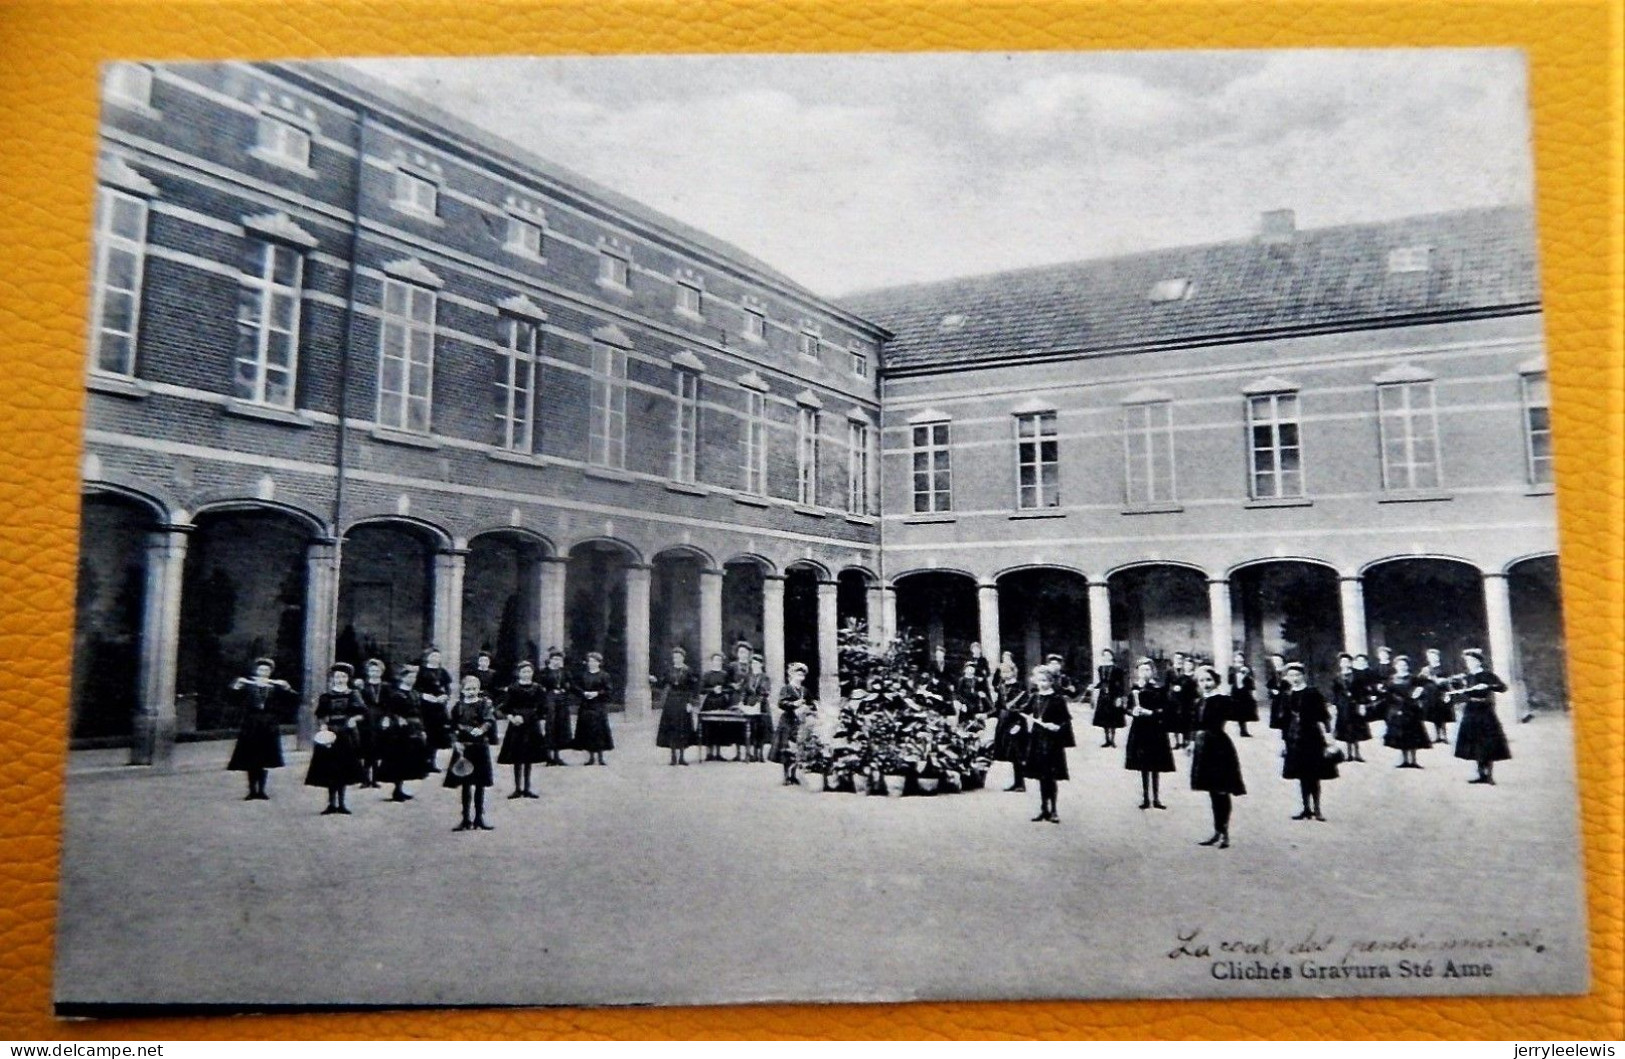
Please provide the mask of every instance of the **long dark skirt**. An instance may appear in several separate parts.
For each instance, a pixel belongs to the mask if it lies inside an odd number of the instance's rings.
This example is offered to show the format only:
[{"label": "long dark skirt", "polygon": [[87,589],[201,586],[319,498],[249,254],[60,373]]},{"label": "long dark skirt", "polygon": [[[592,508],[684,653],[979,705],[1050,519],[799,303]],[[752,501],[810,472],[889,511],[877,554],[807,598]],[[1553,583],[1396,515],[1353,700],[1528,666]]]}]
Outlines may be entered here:
[{"label": "long dark skirt", "polygon": [[1191,785],[1193,790],[1232,795],[1244,795],[1246,791],[1235,744],[1225,732],[1199,731],[1195,736],[1190,769]]},{"label": "long dark skirt", "polygon": [[1029,741],[1028,754],[1024,769],[1025,775],[1033,779],[1055,781],[1070,779],[1065,746],[1058,733],[1035,727]]},{"label": "long dark skirt", "polygon": [[505,730],[497,759],[497,763],[506,765],[523,764],[536,764],[545,761],[548,753],[541,724],[538,719],[533,718],[515,722],[509,721]]},{"label": "long dark skirt", "polygon": [[562,697],[546,708],[546,745],[550,751],[573,749],[572,721],[569,703]]},{"label": "long dark skirt", "polygon": [[778,763],[794,762],[799,728],[799,720],[794,713],[782,713],[774,735],[768,760]]},{"label": "long dark skirt", "polygon": [[395,721],[389,727],[380,729],[377,742],[379,761],[374,777],[378,782],[397,783],[423,779],[428,775],[426,758],[427,740],[421,728],[416,723],[403,723]]},{"label": "long dark skirt", "polygon": [[1114,730],[1124,727],[1126,719],[1125,712],[1120,699],[1102,695],[1092,714],[1092,725],[1103,729]]},{"label": "long dark skirt", "polygon": [[1388,711],[1384,745],[1390,748],[1404,750],[1418,750],[1430,748],[1434,742],[1427,731],[1421,704],[1412,699],[1401,703],[1390,707]]},{"label": "long dark skirt", "polygon": [[657,733],[656,745],[660,748],[673,749],[685,749],[694,743],[694,735],[688,710],[689,702],[687,697],[668,694],[663,705]]},{"label": "long dark skirt", "polygon": [[249,712],[244,716],[236,742],[226,768],[231,771],[247,771],[280,768],[284,766],[280,729],[276,719],[269,710]]},{"label": "long dark skirt", "polygon": [[489,745],[484,743],[471,743],[464,746],[461,756],[473,765],[473,772],[466,776],[457,776],[453,767],[447,767],[444,771],[443,788],[457,788],[468,786],[490,787],[494,785],[494,769]]},{"label": "long dark skirt", "polygon": [[1510,747],[1501,722],[1490,705],[1468,703],[1463,710],[1454,754],[1458,758],[1484,763],[1511,759]]},{"label": "long dark skirt", "polygon": [[332,744],[326,746],[318,745],[313,747],[310,762],[304,782],[306,786],[330,789],[358,784],[365,780],[364,762],[361,755],[360,742],[354,735],[340,733]]},{"label": "long dark skirt", "polygon": [[1370,724],[1359,704],[1345,700],[1337,703],[1334,736],[1339,742],[1356,743],[1369,740],[1373,737]]},{"label": "long dark skirt", "polygon": [[575,749],[590,752],[602,752],[615,749],[607,711],[604,706],[597,704],[582,704],[577,717],[574,743]]},{"label": "long dark skirt", "polygon": [[1166,773],[1175,771],[1173,756],[1169,746],[1165,729],[1154,717],[1141,716],[1131,719],[1125,743],[1125,769],[1132,771]]}]

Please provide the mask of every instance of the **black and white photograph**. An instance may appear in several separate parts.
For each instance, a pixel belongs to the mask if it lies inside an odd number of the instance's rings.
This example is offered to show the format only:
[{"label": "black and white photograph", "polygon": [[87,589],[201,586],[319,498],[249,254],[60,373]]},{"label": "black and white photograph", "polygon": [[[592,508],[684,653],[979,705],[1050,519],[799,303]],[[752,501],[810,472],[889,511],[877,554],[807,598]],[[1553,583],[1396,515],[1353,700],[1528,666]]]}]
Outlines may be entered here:
[{"label": "black and white photograph", "polygon": [[106,64],[95,171],[61,175],[96,185],[85,357],[81,517],[54,992],[59,1015],[422,1006],[665,1005],[1054,998],[1260,998],[1578,994],[1589,984],[1575,748],[1567,680],[1525,56],[1513,49],[513,57]]}]

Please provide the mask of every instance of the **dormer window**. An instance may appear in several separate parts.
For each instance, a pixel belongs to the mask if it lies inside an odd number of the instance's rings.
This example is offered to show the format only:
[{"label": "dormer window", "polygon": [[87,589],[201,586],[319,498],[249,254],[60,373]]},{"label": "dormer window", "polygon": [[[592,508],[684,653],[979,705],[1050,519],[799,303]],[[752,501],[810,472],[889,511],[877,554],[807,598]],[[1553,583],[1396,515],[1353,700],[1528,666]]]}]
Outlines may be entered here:
[{"label": "dormer window", "polygon": [[624,290],[630,290],[630,263],[628,258],[623,254],[605,249],[600,252],[599,284],[611,286]]},{"label": "dormer window", "polygon": [[533,258],[541,258],[543,254],[543,229],[538,223],[521,217],[509,216],[507,236],[504,246],[509,251]]},{"label": "dormer window", "polygon": [[697,281],[684,279],[677,282],[677,291],[676,310],[685,315],[698,318],[703,316],[703,289]]},{"label": "dormer window", "polygon": [[964,327],[966,320],[965,315],[958,313],[950,313],[941,317],[938,326],[939,331],[947,332],[956,331]]},{"label": "dormer window", "polygon": [[766,316],[762,310],[748,306],[743,309],[742,335],[746,340],[757,342],[764,341],[766,336]]},{"label": "dormer window", "polygon": [[850,344],[848,349],[852,374],[860,378],[867,378],[869,374],[869,358],[867,352],[855,341]]},{"label": "dormer window", "polygon": [[802,331],[799,337],[799,351],[802,356],[814,360],[820,359],[821,337],[815,332],[811,331]]},{"label": "dormer window", "polygon": [[109,100],[138,109],[148,109],[151,105],[151,91],[153,80],[153,70],[146,65],[131,63],[119,63],[108,66],[105,83],[105,95]]},{"label": "dormer window", "polygon": [[288,117],[272,112],[261,112],[258,117],[255,149],[257,154],[264,159],[297,168],[309,168],[311,134],[309,130],[296,123]]},{"label": "dormer window", "polygon": [[405,169],[397,169],[395,176],[393,205],[400,210],[428,218],[437,217],[439,188],[436,183],[424,176]]},{"label": "dormer window", "polygon": [[1148,293],[1148,300],[1153,303],[1163,303],[1187,300],[1193,292],[1193,285],[1187,276],[1160,280],[1153,285]]},{"label": "dormer window", "polygon": [[1389,274],[1422,272],[1429,271],[1431,263],[1431,246],[1410,246],[1392,249],[1388,255],[1387,270]]}]

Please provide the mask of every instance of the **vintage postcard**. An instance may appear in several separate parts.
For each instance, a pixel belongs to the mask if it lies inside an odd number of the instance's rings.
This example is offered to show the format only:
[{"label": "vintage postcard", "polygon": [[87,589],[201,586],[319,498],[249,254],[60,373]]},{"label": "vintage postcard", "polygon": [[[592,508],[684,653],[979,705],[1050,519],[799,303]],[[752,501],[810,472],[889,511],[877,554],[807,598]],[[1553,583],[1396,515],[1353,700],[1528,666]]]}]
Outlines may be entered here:
[{"label": "vintage postcard", "polygon": [[699,1004],[845,1000],[1573,994],[1589,982],[1573,740],[1567,685],[1524,56],[1512,50],[795,55],[106,65],[86,338],[82,523],[55,993],[59,1014],[350,1006]]}]

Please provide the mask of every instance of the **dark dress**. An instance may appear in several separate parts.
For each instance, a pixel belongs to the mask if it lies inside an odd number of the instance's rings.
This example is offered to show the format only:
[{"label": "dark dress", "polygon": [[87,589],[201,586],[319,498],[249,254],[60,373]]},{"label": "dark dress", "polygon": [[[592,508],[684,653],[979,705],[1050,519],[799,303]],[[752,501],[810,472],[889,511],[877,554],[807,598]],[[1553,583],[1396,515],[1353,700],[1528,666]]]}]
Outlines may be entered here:
[{"label": "dark dress", "polygon": [[1327,755],[1328,742],[1321,726],[1330,726],[1332,722],[1331,710],[1319,690],[1310,685],[1298,690],[1284,688],[1279,698],[1286,721],[1283,779],[1334,780],[1338,775],[1337,763]]},{"label": "dark dress", "polygon": [[1334,736],[1337,741],[1345,743],[1358,743],[1372,739],[1372,733],[1366,713],[1366,706],[1358,692],[1359,682],[1355,679],[1358,673],[1353,672],[1334,678],[1332,690],[1335,713]]},{"label": "dark dress", "polygon": [[482,693],[495,700],[497,693],[496,683],[497,671],[493,669],[480,669],[471,663],[463,671],[464,676],[474,675],[479,681]]},{"label": "dark dress", "polygon": [[1198,720],[1190,768],[1192,790],[1243,796],[1246,792],[1236,748],[1225,729],[1226,722],[1234,718],[1237,711],[1235,699],[1223,694],[1215,694],[1204,698],[1199,704]]},{"label": "dark dress", "polygon": [[1034,707],[1038,720],[1060,726],[1058,730],[1053,731],[1034,723],[1029,734],[1027,757],[1024,770],[1027,777],[1042,780],[1070,780],[1065,750],[1075,745],[1071,716],[1066,697],[1058,691],[1036,696]]},{"label": "dark dress", "polygon": [[573,748],[571,716],[571,696],[572,692],[568,678],[564,671],[548,669],[538,675],[537,684],[543,689],[545,745],[550,752]]},{"label": "dark dress", "polygon": [[1166,731],[1188,736],[1195,730],[1201,695],[1194,674],[1179,673],[1169,675],[1165,691],[1169,706],[1164,725]]},{"label": "dark dress", "polygon": [[540,763],[547,759],[548,750],[545,732],[546,697],[543,689],[538,683],[512,684],[503,693],[500,713],[508,718],[497,759],[499,764],[514,765],[531,765]]},{"label": "dark dress", "polygon": [[1430,724],[1440,725],[1454,723],[1456,719],[1454,703],[1445,693],[1447,682],[1444,674],[1432,667],[1424,667],[1419,673],[1419,681],[1426,690],[1422,699],[1424,720]]},{"label": "dark dress", "polygon": [[360,731],[367,718],[367,708],[358,692],[352,690],[343,692],[326,692],[320,696],[313,712],[316,720],[336,737],[330,745],[314,744],[304,782],[306,786],[334,789],[360,783],[365,780],[365,772]]},{"label": "dark dress", "polygon": [[284,761],[281,743],[279,715],[285,704],[294,698],[293,692],[279,684],[262,685],[250,683],[229,692],[242,717],[239,734],[227,765],[229,771],[251,771],[284,767]]},{"label": "dark dress", "polygon": [[453,704],[449,717],[448,735],[461,745],[460,756],[473,765],[473,771],[466,776],[457,776],[455,768],[447,767],[442,786],[450,788],[470,786],[489,787],[494,786],[494,773],[491,750],[497,734],[497,715],[492,701],[483,696],[472,702],[460,700]]},{"label": "dark dress", "polygon": [[1135,704],[1151,713],[1144,715],[1131,717],[1125,744],[1125,769],[1132,771],[1166,773],[1175,771],[1173,756],[1168,743],[1165,723],[1172,707],[1164,689],[1153,684],[1130,687],[1127,697],[1131,713]]},{"label": "dark dress", "polygon": [[1269,709],[1268,722],[1271,729],[1285,731],[1289,719],[1288,714],[1284,707],[1283,698],[1288,689],[1286,682],[1279,674],[1273,674],[1267,679],[1265,686],[1269,701]]},{"label": "dark dress", "polygon": [[1495,712],[1494,693],[1507,691],[1507,685],[1494,673],[1486,669],[1476,674],[1466,674],[1462,678],[1468,689],[1462,694],[1463,706],[1455,750],[1455,757],[1484,763],[1511,759],[1510,747],[1502,725]]},{"label": "dark dress", "polygon": [[427,775],[426,749],[427,741],[420,721],[421,701],[415,690],[389,686],[381,693],[381,715],[378,721],[378,746],[379,759],[374,778],[380,782],[396,783],[422,779]]},{"label": "dark dress", "polygon": [[379,721],[384,717],[383,699],[389,687],[386,683],[371,684],[361,680],[354,686],[366,709],[366,716],[359,726],[362,759],[365,764],[375,767],[381,754]]},{"label": "dark dress", "polygon": [[576,723],[575,748],[592,754],[614,749],[608,714],[608,708],[612,687],[609,674],[601,670],[597,672],[582,672],[575,684],[580,703]]},{"label": "dark dress", "polygon": [[657,733],[657,748],[685,749],[697,740],[689,710],[696,696],[699,685],[698,674],[685,665],[672,668],[656,685],[665,691]]},{"label": "dark dress", "polygon": [[1004,707],[1000,712],[995,729],[993,752],[994,760],[1024,763],[1028,757],[1029,727],[1026,711],[1029,704],[1030,695],[1009,684],[1011,691],[1007,694]]},{"label": "dark dress", "polygon": [[1412,676],[1401,677],[1395,676],[1385,685],[1386,715],[1386,727],[1384,743],[1387,747],[1402,750],[1418,750],[1430,748],[1434,743],[1426,728],[1423,701],[1414,693],[1425,688]]},{"label": "dark dress", "polygon": [[738,686],[735,705],[744,711],[749,721],[748,742],[754,745],[765,746],[773,742],[773,720],[769,703],[771,683],[766,673],[756,674],[747,673]]},{"label": "dark dress", "polygon": [[1257,686],[1255,678],[1250,668],[1244,673],[1237,667],[1230,667],[1227,673],[1227,681],[1231,689],[1230,696],[1234,720],[1240,723],[1257,723],[1260,718],[1257,700]]},{"label": "dark dress", "polygon": [[800,721],[797,710],[805,701],[805,688],[797,688],[787,684],[780,689],[778,700],[778,719],[768,759],[777,763],[794,763]]},{"label": "dark dress", "polygon": [[1373,718],[1380,718],[1383,707],[1383,685],[1380,677],[1374,670],[1356,668],[1352,670],[1351,683],[1351,691],[1356,700],[1365,707],[1365,717],[1368,725]]},{"label": "dark dress", "polygon": [[1093,726],[1108,730],[1122,729],[1126,722],[1123,702],[1126,688],[1126,675],[1119,666],[1098,666],[1096,675],[1095,704],[1092,719]]},{"label": "dark dress", "polygon": [[[446,749],[451,746],[451,737],[447,722],[451,701],[455,694],[453,680],[449,672],[443,668],[430,669],[426,667],[419,670],[415,687],[420,696],[420,713],[429,748],[436,750]],[[446,701],[431,701],[430,696],[442,696]]]},{"label": "dark dress", "polygon": [[954,698],[961,712],[967,716],[976,716],[989,712],[991,708],[991,699],[985,677],[973,673],[971,676],[961,676],[954,686]]}]

